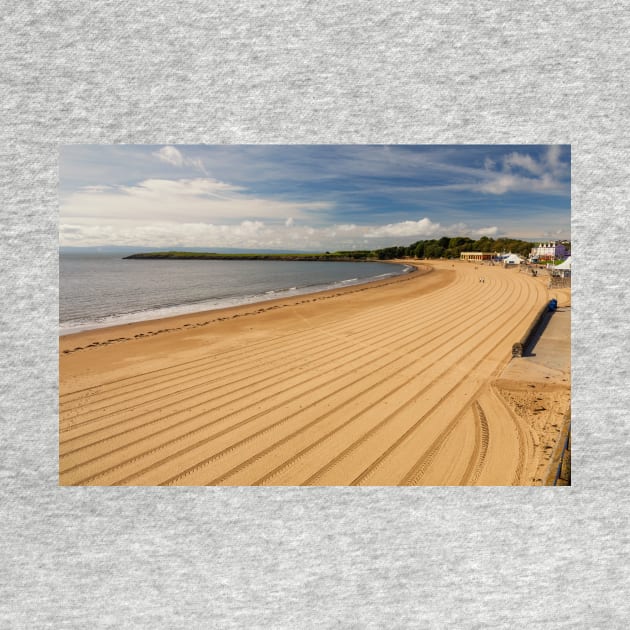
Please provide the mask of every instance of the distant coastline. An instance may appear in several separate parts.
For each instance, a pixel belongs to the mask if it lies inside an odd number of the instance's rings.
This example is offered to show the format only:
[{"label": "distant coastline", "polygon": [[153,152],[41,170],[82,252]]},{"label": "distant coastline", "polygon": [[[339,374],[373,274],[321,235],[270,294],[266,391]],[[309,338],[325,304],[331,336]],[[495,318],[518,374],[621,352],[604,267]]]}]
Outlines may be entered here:
[{"label": "distant coastline", "polygon": [[123,257],[123,260],[135,259],[150,260],[162,259],[175,260],[259,260],[282,261],[315,261],[320,262],[324,261],[345,262],[382,262],[370,252],[361,251],[355,252],[344,252],[305,254],[299,254],[289,253],[285,254],[245,253],[209,253],[169,251],[165,252],[156,252],[138,253]]}]

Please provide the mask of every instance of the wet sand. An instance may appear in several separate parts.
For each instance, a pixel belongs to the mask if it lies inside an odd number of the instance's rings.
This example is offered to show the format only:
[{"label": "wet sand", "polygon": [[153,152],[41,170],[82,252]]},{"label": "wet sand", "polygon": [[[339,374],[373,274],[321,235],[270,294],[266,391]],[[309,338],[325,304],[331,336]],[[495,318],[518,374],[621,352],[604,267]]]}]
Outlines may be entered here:
[{"label": "wet sand", "polygon": [[[541,306],[552,295],[570,303],[570,292],[549,291],[543,279],[500,267],[453,261],[417,263],[419,271],[376,283],[227,309],[131,324],[60,337],[60,481],[61,485],[526,485],[539,483],[545,453],[554,433],[541,437],[506,394],[504,370],[510,365],[512,343],[518,341]],[[555,399],[558,410],[566,405],[568,383]]]}]

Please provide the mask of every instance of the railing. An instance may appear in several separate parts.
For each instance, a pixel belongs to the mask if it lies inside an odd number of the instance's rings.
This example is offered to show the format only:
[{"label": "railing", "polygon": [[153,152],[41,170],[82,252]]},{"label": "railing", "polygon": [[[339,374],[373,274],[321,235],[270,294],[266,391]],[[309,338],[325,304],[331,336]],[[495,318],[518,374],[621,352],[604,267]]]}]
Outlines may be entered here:
[{"label": "railing", "polygon": [[543,483],[547,486],[560,486],[571,485],[571,411],[570,407],[563,417],[563,426],[557,443],[552,454]]},{"label": "railing", "polygon": [[571,288],[571,277],[561,277],[552,275],[550,278],[550,288]]}]

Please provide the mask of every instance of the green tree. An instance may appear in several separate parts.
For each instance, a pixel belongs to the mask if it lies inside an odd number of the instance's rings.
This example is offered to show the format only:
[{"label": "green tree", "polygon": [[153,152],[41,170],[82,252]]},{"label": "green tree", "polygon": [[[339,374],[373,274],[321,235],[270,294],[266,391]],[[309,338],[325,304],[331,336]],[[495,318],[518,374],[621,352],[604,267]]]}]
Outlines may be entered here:
[{"label": "green tree", "polygon": [[455,249],[464,244],[466,239],[462,237],[454,237],[449,240],[448,247],[450,249]]},{"label": "green tree", "polygon": [[438,244],[431,244],[425,247],[425,257],[430,258],[438,258],[442,257],[444,253],[444,249]]}]

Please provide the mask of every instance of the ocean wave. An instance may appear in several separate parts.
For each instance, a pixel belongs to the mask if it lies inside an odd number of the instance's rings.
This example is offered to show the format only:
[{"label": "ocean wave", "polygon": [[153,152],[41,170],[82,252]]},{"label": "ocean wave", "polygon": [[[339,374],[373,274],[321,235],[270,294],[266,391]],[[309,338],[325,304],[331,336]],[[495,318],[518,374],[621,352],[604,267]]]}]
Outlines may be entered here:
[{"label": "ocean wave", "polygon": [[393,277],[397,274],[391,273],[384,273],[386,274],[381,274],[374,277],[374,279],[380,279],[389,277]]},{"label": "ocean wave", "polygon": [[289,287],[287,288],[269,290],[264,293],[266,295],[272,295],[286,293],[292,291],[296,291],[298,287]]}]

